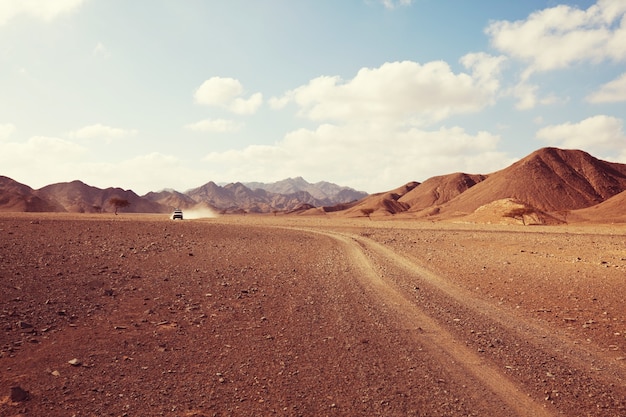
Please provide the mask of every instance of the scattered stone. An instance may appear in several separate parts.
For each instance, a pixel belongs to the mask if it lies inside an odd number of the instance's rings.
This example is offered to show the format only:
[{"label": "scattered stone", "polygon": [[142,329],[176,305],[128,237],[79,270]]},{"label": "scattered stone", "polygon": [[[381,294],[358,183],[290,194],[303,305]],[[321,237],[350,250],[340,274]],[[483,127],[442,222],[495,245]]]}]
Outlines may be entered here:
[{"label": "scattered stone", "polygon": [[82,362],[76,358],[74,358],[67,362],[71,365],[77,367],[82,365]]},{"label": "scattered stone", "polygon": [[11,391],[10,398],[12,402],[22,402],[27,401],[30,397],[29,393],[25,390],[19,386],[13,386],[12,388],[11,386]]}]

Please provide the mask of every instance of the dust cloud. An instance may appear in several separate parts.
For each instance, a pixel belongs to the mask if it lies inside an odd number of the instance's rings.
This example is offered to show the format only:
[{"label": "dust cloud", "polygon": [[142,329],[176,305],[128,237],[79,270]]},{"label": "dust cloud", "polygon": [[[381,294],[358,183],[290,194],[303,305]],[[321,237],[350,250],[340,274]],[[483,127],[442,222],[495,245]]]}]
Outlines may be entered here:
[{"label": "dust cloud", "polygon": [[208,208],[192,208],[190,209],[183,210],[183,219],[194,219],[211,218],[215,218],[219,215],[214,211]]}]

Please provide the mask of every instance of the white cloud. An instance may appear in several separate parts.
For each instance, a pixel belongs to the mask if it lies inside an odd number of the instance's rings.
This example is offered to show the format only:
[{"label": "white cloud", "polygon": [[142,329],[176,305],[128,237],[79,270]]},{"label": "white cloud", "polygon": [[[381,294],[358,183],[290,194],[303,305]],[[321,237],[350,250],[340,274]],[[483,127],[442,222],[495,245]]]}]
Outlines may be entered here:
[{"label": "white cloud", "polygon": [[547,105],[559,102],[566,102],[567,98],[559,98],[551,94],[539,97],[539,86],[522,81],[512,88],[511,88],[504,94],[514,97],[518,100],[515,107],[519,110],[526,110],[534,108],[537,104]]},{"label": "white cloud", "polygon": [[241,126],[232,120],[218,119],[207,119],[186,125],[185,128],[193,131],[204,132],[235,132],[240,130]]},{"label": "white cloud", "polygon": [[399,6],[408,6],[412,4],[413,0],[380,0],[384,7],[391,10],[394,9]]},{"label": "white cloud", "polygon": [[102,188],[115,187],[131,189],[141,195],[151,191],[158,191],[163,188],[172,188],[183,190],[200,185],[208,178],[203,171],[191,168],[177,157],[161,154],[156,152],[127,159],[117,162],[104,162],[91,160],[87,148],[59,138],[38,136],[30,138],[25,142],[0,142],[0,166],[2,166],[2,174],[37,189],[50,184],[78,179],[90,185]]},{"label": "white cloud", "polygon": [[626,101],[626,72],[618,78],[601,86],[599,91],[593,93],[588,96],[587,100],[592,103],[610,103]]},{"label": "white cloud", "polygon": [[[73,164],[79,163],[86,153],[86,149],[81,146],[59,138],[51,137],[37,136],[29,139],[25,142],[11,141],[0,142],[0,164],[3,174],[35,188],[41,187],[59,179],[58,175],[74,179],[78,178],[78,173],[74,172],[72,168]],[[45,184],[40,181],[50,181]]]},{"label": "white cloud", "polygon": [[513,161],[497,150],[499,136],[484,132],[471,134],[458,127],[428,131],[415,128],[393,130],[387,126],[361,125],[338,126],[324,123],[314,130],[300,129],[290,133],[280,142],[272,146],[250,146],[243,149],[209,153],[205,158],[210,168],[209,177],[219,181],[279,180],[291,176],[301,175],[312,181],[327,180],[372,192],[390,190],[412,180],[422,181],[432,176],[462,170],[467,172],[486,173],[502,168]]},{"label": "white cloud", "polygon": [[[206,178],[189,168],[177,157],[156,152],[138,156],[115,163],[86,163],[77,165],[75,169],[80,172],[80,177],[85,183],[102,188],[114,186],[132,190],[141,196],[150,191],[159,191],[165,188],[171,188],[183,191],[190,187],[189,182],[196,178]],[[192,181],[193,186],[197,184]]]},{"label": "white cloud", "polygon": [[31,17],[45,21],[49,21],[54,19],[63,14],[69,13],[80,7],[84,0],[4,0],[0,2],[0,26],[6,23],[17,16],[22,15],[27,15]]},{"label": "white cloud", "polygon": [[541,129],[536,133],[536,137],[544,141],[550,145],[560,147],[571,149],[580,149],[592,153],[601,153],[609,151],[619,151],[623,150],[626,139],[626,135],[623,128],[623,120],[618,118],[604,115],[598,115],[583,120],[577,123],[568,122],[563,124],[548,126]]},{"label": "white cloud", "polygon": [[0,141],[8,139],[16,130],[16,127],[12,124],[0,124]]},{"label": "white cloud", "polygon": [[116,128],[104,125],[98,123],[96,124],[83,127],[75,131],[69,133],[69,137],[80,139],[102,139],[108,142],[113,141],[111,140],[135,135],[139,132],[134,129],[126,129]]},{"label": "white cloud", "polygon": [[626,59],[626,1],[600,0],[585,11],[564,4],[532,13],[527,19],[513,22],[507,21],[494,21],[487,27],[486,32],[491,38],[492,45],[501,52],[527,63],[528,67],[522,78],[527,79],[532,73],[565,68],[577,62],[592,62],[597,63],[608,59],[618,61]]},{"label": "white cloud", "polygon": [[270,99],[273,108],[281,108],[291,101],[300,107],[300,115],[316,121],[337,121],[343,123],[358,122],[413,125],[423,125],[440,121],[454,114],[475,112],[492,103],[499,87],[497,77],[502,59],[483,54],[471,54],[463,57],[462,62],[467,68],[472,70],[472,74],[461,73],[455,74],[447,63],[440,61],[430,62],[422,65],[410,61],[386,63],[378,68],[362,68],[353,79],[344,82],[338,77],[323,76],[313,79],[307,84],[287,92],[284,96]]},{"label": "white cloud", "polygon": [[245,93],[242,85],[238,80],[231,78],[217,77],[213,77],[203,82],[195,92],[194,97],[197,103],[212,106],[219,106],[227,109],[236,114],[252,114],[256,112],[263,102],[263,98],[261,93],[253,93],[249,98],[240,97]]}]

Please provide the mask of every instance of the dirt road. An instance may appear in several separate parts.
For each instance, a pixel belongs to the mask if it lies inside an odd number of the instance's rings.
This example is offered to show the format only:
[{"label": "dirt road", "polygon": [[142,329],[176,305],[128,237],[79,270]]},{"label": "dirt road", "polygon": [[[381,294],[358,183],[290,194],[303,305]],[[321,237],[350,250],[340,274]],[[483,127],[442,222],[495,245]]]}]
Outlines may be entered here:
[{"label": "dirt road", "polygon": [[[177,222],[150,216],[61,216],[7,215],[0,216],[0,415],[98,416],[359,415],[471,416],[621,416],[626,413],[624,279],[626,253],[620,250],[626,235],[614,230],[508,229],[357,220],[249,216]],[[25,398],[17,398],[15,387],[23,389]]]}]

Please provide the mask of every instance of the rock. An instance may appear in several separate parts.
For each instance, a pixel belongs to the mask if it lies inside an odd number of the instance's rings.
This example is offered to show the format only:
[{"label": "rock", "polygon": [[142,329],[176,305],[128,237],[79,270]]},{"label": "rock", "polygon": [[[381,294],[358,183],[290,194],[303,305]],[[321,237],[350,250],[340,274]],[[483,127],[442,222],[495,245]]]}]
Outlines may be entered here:
[{"label": "rock", "polygon": [[67,362],[71,365],[77,367],[82,365],[82,362],[79,360],[75,358]]},{"label": "rock", "polygon": [[18,386],[13,386],[12,388],[11,386],[11,391],[10,398],[12,402],[23,402],[28,400],[30,396],[28,392],[22,388]]}]

